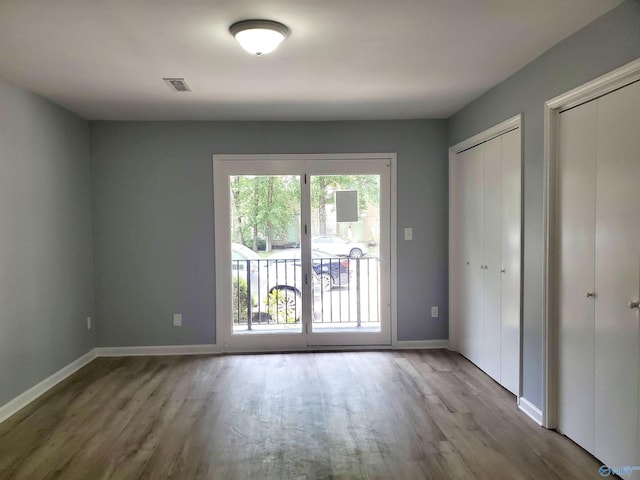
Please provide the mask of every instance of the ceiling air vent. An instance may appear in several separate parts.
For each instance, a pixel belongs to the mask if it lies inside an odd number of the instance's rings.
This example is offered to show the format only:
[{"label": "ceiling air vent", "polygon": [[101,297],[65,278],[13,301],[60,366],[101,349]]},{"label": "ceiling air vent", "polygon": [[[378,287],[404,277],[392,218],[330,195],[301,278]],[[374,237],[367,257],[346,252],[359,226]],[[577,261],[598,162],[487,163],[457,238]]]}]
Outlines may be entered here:
[{"label": "ceiling air vent", "polygon": [[183,78],[162,78],[168,86],[169,85],[172,90],[179,92],[190,92],[191,89]]}]

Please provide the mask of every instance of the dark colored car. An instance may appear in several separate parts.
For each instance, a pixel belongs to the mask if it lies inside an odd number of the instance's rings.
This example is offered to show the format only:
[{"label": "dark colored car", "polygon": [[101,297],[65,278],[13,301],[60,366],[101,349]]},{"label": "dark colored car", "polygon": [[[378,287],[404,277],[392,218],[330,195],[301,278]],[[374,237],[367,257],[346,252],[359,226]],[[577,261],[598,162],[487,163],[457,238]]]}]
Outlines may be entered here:
[{"label": "dark colored car", "polygon": [[[315,279],[319,282],[325,292],[333,287],[342,286],[347,286],[349,282],[351,272],[349,266],[349,260],[329,253],[317,251],[312,251],[312,260]],[[295,265],[300,265],[301,259],[301,249],[295,248],[281,251],[274,254],[269,257],[270,261],[277,260],[275,261],[295,260]]]}]

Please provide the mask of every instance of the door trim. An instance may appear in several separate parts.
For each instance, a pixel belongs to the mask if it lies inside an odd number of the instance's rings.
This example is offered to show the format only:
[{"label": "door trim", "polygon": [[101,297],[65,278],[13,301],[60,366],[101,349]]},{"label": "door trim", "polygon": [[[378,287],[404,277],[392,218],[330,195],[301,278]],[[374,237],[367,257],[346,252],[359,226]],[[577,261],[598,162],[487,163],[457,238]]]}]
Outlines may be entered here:
[{"label": "door trim", "polygon": [[[214,254],[216,245],[221,245],[227,241],[225,232],[220,228],[216,228],[216,205],[223,200],[220,196],[225,193],[216,188],[216,182],[217,174],[226,162],[251,161],[282,160],[288,163],[295,161],[322,160],[362,160],[381,159],[388,160],[390,164],[390,288],[389,296],[390,300],[391,348],[398,344],[397,335],[397,173],[397,153],[361,153],[317,154],[213,154],[213,187],[214,209]],[[223,318],[220,302],[216,301],[216,342],[221,352],[234,350],[225,345],[223,327],[218,319]],[[216,285],[223,285],[222,271],[216,267],[215,272]],[[308,346],[306,347],[296,347],[295,350],[317,350],[318,346]],[[251,351],[270,351],[274,348],[265,348]],[[338,348],[352,348],[343,346]]]},{"label": "door trim", "polygon": [[542,426],[553,430],[557,425],[557,354],[558,350],[557,339],[557,291],[558,287],[557,266],[558,201],[557,196],[557,148],[558,144],[557,131],[557,119],[561,112],[593,100],[640,80],[640,58],[591,81],[547,101],[544,106],[544,163],[543,230],[544,251],[543,278],[543,386],[544,390],[542,412]]},{"label": "door trim", "polygon": [[449,162],[452,158],[455,159],[455,155],[506,133],[517,128],[520,128],[522,123],[522,114],[518,114],[492,127],[473,136],[454,145],[449,148]]}]

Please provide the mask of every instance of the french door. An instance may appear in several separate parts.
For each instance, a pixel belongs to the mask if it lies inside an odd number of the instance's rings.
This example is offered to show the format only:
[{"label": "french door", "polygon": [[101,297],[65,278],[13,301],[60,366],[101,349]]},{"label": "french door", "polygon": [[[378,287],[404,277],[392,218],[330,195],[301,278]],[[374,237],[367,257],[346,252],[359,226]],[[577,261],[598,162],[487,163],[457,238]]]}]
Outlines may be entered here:
[{"label": "french door", "polygon": [[214,157],[214,171],[217,343],[230,350],[294,349],[317,345],[387,345],[391,343],[390,298],[390,274],[391,156],[302,156],[282,155],[241,156],[232,155]]}]

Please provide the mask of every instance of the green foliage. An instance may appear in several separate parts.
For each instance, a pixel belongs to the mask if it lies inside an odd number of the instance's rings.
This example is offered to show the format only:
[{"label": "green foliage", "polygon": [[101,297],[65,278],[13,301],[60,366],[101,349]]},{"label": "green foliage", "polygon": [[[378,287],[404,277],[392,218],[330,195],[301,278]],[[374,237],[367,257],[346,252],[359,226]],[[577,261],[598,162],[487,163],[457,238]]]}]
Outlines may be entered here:
[{"label": "green foliage", "polygon": [[[255,251],[260,250],[271,251],[271,246],[274,240],[285,240],[289,227],[297,223],[300,212],[300,177],[285,175],[277,176],[257,175],[231,176],[230,188],[232,198],[231,205],[232,237],[235,242],[242,243]],[[335,203],[335,190],[357,190],[360,210],[364,211],[370,206],[379,206],[379,175],[342,175],[334,176],[311,176],[311,206],[319,212],[320,234],[327,234],[327,206]]]},{"label": "green foliage", "polygon": [[370,206],[379,206],[379,176],[375,175],[340,175],[338,176],[313,176],[311,179],[311,207],[319,210],[319,232],[322,236],[327,233],[327,213],[326,206],[335,203],[335,197],[334,192],[338,190],[356,190],[358,193],[358,206],[361,211],[366,209]]},{"label": "green foliage", "polygon": [[[267,242],[265,238],[258,235],[256,244],[257,248],[256,247],[255,251],[266,251],[267,246]],[[246,247],[253,249],[253,243],[247,241],[245,244]]]},{"label": "green foliage", "polygon": [[[232,210],[232,238],[239,243],[243,243],[254,250],[263,249],[270,252],[273,240],[286,238],[288,226],[296,221],[299,214],[300,184],[297,176],[237,176],[231,178]],[[261,239],[264,243],[264,247],[260,248]]]},{"label": "green foliage", "polygon": [[234,277],[232,284],[232,316],[234,323],[245,323],[248,319],[248,307],[247,302],[248,298],[247,291],[247,284],[244,278]]},{"label": "green foliage", "polygon": [[311,198],[312,208],[317,208],[321,205],[323,196],[326,205],[333,204],[335,200],[333,192],[340,190],[356,190],[358,193],[358,201],[360,210],[365,210],[370,206],[379,206],[379,177],[376,175],[341,175],[339,176],[313,176],[311,183]]},{"label": "green foliage", "polygon": [[[269,293],[267,297],[263,301],[267,308],[267,312],[276,323],[295,323],[296,319],[296,308],[297,296],[295,292],[289,289],[275,289]],[[297,305],[298,312],[302,305]]]}]

